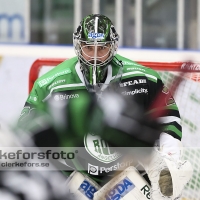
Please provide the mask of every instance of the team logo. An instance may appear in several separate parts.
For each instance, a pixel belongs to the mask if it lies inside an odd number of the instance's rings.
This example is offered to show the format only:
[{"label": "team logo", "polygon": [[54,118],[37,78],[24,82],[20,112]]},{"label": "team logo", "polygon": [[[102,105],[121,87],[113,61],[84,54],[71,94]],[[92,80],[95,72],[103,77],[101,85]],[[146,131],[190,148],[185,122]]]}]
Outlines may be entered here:
[{"label": "team logo", "polygon": [[110,163],[116,160],[121,157],[121,154],[115,150],[109,147],[108,143],[105,141],[100,137],[99,136],[92,133],[88,133],[85,137],[84,139],[84,143],[86,151],[93,157],[100,161],[104,163]]}]

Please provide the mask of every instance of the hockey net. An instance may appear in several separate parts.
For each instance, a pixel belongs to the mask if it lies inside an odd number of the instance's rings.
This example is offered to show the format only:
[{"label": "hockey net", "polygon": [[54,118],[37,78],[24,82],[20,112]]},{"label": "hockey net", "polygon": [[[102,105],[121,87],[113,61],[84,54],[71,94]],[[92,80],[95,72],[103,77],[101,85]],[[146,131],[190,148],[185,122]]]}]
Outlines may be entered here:
[{"label": "hockey net", "polygon": [[[194,62],[189,68],[183,80],[178,87],[174,95],[174,97],[179,108],[180,114],[182,119],[183,135],[182,141],[184,146],[184,159],[189,160],[192,164],[194,171],[193,176],[191,180],[188,184],[183,192],[182,200],[200,200],[200,171],[199,167],[200,157],[200,149],[198,148],[200,145],[200,128],[199,124],[200,122],[199,118],[200,114],[200,64]],[[160,75],[163,81],[167,86],[171,85],[179,71],[185,67],[185,63],[181,62],[145,62],[139,61],[137,62],[145,66],[150,67],[157,71]],[[31,67],[29,77],[29,92],[30,92],[36,79],[40,76],[48,71],[66,59],[62,59],[42,58],[35,61]]]}]

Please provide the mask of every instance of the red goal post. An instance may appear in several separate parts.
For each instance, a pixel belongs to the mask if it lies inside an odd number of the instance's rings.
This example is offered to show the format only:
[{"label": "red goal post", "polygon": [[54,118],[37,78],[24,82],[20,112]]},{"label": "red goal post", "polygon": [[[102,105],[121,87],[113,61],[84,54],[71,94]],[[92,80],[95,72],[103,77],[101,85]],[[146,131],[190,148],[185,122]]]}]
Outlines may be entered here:
[{"label": "red goal post", "polygon": [[[35,80],[39,77],[39,73],[42,67],[45,66],[50,66],[54,67],[61,63],[62,62],[68,58],[40,58],[36,60],[35,60],[30,69],[29,78],[29,92],[30,92],[34,84]],[[155,62],[139,61],[135,61],[142,65],[149,67],[155,70],[162,71],[180,71],[184,66],[185,62]],[[200,71],[200,66],[195,64],[189,68],[193,72]],[[192,79],[199,81],[200,81],[200,79],[194,74],[193,73]]]}]

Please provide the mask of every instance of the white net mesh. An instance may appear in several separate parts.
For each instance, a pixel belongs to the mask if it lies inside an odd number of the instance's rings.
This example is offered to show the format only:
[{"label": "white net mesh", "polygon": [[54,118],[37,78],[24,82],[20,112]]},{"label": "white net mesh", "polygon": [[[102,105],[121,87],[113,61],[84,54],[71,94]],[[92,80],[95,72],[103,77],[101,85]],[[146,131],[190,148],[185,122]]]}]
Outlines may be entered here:
[{"label": "white net mesh", "polygon": [[[182,119],[183,135],[182,140],[184,147],[184,156],[183,154],[184,159],[189,160],[193,166],[194,172],[191,180],[188,184],[183,192],[182,200],[200,200],[200,176],[199,165],[198,163],[200,159],[200,149],[198,148],[200,145],[200,126],[198,126],[200,122],[199,118],[200,114],[200,73],[187,73],[185,78],[180,84],[174,96],[174,97],[179,108],[180,114]],[[174,76],[178,73],[170,72],[164,72],[158,71],[163,81],[167,85],[171,85],[171,83],[174,79]]]}]

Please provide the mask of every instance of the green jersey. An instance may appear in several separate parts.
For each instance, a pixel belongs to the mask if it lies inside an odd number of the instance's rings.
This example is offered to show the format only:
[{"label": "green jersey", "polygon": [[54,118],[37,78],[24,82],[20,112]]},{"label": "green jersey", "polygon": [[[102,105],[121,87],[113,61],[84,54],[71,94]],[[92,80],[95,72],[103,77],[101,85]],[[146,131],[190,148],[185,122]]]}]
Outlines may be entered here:
[{"label": "green jersey", "polygon": [[[60,64],[42,76],[37,79],[31,92],[29,95],[24,108],[22,112],[21,118],[23,118],[34,108],[44,109],[46,101],[50,98],[54,99],[54,101],[65,101],[71,99],[81,98],[79,93],[83,91],[87,91],[83,75],[82,74],[80,64],[78,61],[77,56],[73,58],[65,61]],[[123,70],[122,79],[120,85],[122,90],[122,95],[128,97],[132,98],[134,96],[139,105],[145,109],[148,109],[155,99],[156,96],[161,89],[166,90],[166,88],[157,72],[149,68],[142,66],[139,64],[123,57],[119,55],[116,55],[117,59],[122,61],[123,65]],[[169,134],[176,138],[181,139],[181,134],[180,117],[178,109],[174,101],[169,101],[171,102],[166,102],[166,108],[167,110],[164,122],[166,126],[165,130]],[[118,71],[119,67],[115,62],[111,62],[108,68],[108,74],[105,83],[110,84],[115,77]]]},{"label": "green jersey", "polygon": [[[45,110],[46,102],[49,101],[61,104],[68,101],[75,102],[78,100],[85,101],[86,93],[88,93],[87,87],[81,70],[81,66],[76,56],[68,60],[66,60],[36,80],[33,88],[27,99],[19,121],[27,123],[26,121],[33,111],[38,109],[41,110]],[[160,91],[162,91],[163,95],[167,94],[168,92],[157,72],[153,70],[121,56],[117,54],[115,57],[120,61],[123,66],[123,70],[120,82],[118,86],[120,90],[120,95],[136,102],[141,108],[147,112],[154,112],[149,109]],[[90,167],[94,168],[97,167],[105,169],[112,169],[111,171],[118,168],[115,166],[120,166],[119,159],[118,161],[119,155],[114,152],[105,150],[109,145],[98,136],[93,133],[86,133],[83,135],[79,134],[73,135],[68,134],[67,136],[59,137],[60,145],[69,145],[68,140],[73,139],[79,140],[79,145],[85,148],[86,151],[90,157],[90,163],[86,162],[85,167],[90,175],[99,175],[89,170]],[[166,110],[161,117],[163,127],[163,131],[178,139],[182,138],[179,112],[176,104],[172,97],[169,101],[165,102],[164,106]],[[72,108],[71,111],[75,117],[68,119],[68,126],[75,125],[73,132],[83,132],[81,126],[84,130],[84,125],[80,125],[85,117],[85,113],[87,113],[81,106],[80,101],[79,103]],[[103,102],[103,94],[107,89],[108,86],[115,80],[119,70],[120,63],[113,60],[109,64],[107,70],[107,76],[104,84],[101,89],[101,96],[99,93],[99,100]],[[110,170],[102,170],[101,173],[107,174]],[[98,163],[92,161],[97,159]],[[78,115],[76,111],[80,110]],[[101,155],[101,159],[99,159],[99,155]]]}]

